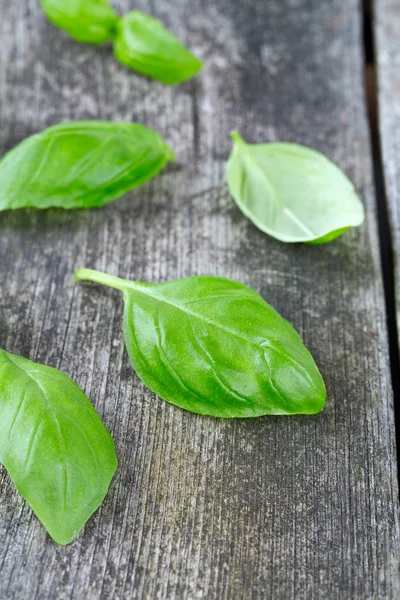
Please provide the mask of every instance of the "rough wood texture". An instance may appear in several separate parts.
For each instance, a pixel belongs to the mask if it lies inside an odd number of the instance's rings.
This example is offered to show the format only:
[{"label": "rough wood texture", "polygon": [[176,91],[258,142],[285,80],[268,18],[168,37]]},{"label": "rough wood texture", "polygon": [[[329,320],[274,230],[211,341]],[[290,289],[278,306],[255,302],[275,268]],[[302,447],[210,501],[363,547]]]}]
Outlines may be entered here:
[{"label": "rough wood texture", "polygon": [[[399,328],[400,320],[400,159],[400,18],[400,3],[396,0],[380,0],[375,2],[375,26],[378,82],[379,126],[385,187],[391,233],[396,291],[397,323]],[[398,331],[399,337],[400,344],[400,331]]]},{"label": "rough wood texture", "polygon": [[[118,1],[118,10],[125,11],[135,6],[158,16],[207,61],[203,75],[183,86],[168,88],[135,75],[114,62],[109,47],[96,48],[79,45],[46,23],[35,0],[0,0],[0,145],[2,153],[29,134],[66,118],[136,119],[158,129],[176,150],[181,162],[149,184],[105,208],[91,212],[25,211],[0,215],[1,347],[65,370],[84,388],[114,435],[121,464],[106,501],[77,542],[66,548],[56,548],[15,490],[4,470],[0,471],[0,597],[18,599],[147,598],[230,600],[243,599],[382,599],[399,598],[397,490],[392,403],[370,154],[363,91],[358,0],[242,0],[214,0]],[[114,291],[75,285],[70,277],[77,266],[93,267],[123,276],[155,282],[200,273],[221,274],[249,283],[293,323],[314,355],[327,382],[327,408],[320,416],[227,421],[198,417],[167,405],[145,390],[129,366],[121,334],[122,296]],[[285,245],[262,234],[243,217],[227,193],[223,180],[225,163],[230,149],[229,130],[236,128],[252,141],[294,140],[326,152],[354,181],[367,207],[366,225],[325,246]]]}]

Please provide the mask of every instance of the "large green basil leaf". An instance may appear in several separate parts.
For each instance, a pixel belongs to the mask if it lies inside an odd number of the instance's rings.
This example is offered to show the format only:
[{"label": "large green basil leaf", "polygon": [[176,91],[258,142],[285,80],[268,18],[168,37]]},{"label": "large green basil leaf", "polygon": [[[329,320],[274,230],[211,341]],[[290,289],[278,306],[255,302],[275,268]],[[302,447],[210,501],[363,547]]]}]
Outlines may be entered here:
[{"label": "large green basil leaf", "polygon": [[125,299],[124,330],[126,346],[134,369],[148,388],[170,403],[196,413],[218,417],[255,417],[263,415],[313,414],[322,410],[326,399],[324,383],[311,355],[292,326],[285,320],[253,290],[242,284],[224,278],[212,277],[192,277],[157,285],[133,282],[87,269],[79,269],[75,274],[76,281],[86,280],[108,285],[122,291]]},{"label": "large green basil leaf", "polygon": [[64,30],[72,37],[80,42],[96,44],[100,44],[109,40],[114,36],[119,18],[107,0],[40,0],[43,11],[51,22],[58,27]]},{"label": "large green basil leaf", "polygon": [[202,62],[198,59],[186,48],[164,27],[160,21],[138,11],[133,11],[121,18],[118,25],[118,32],[115,38],[114,45],[115,56],[121,63],[140,73],[156,79],[167,84],[177,84],[190,78],[199,72],[202,67]]},{"label": "large green basil leaf", "polygon": [[94,408],[80,389],[68,376],[57,370],[0,350],[0,458],[22,496],[26,499],[51,536],[58,544],[65,545],[75,539],[86,522],[103,501],[117,466],[117,461],[113,441],[101,422]]},{"label": "large green basil leaf", "polygon": [[341,170],[319,152],[297,144],[289,143],[247,144],[237,132],[232,132],[234,144],[227,166],[227,183],[231,194],[242,212],[262,231],[284,242],[301,242],[326,243],[343,234],[348,228],[360,225],[364,219],[364,209],[351,182]]},{"label": "large green basil leaf", "polygon": [[157,133],[139,124],[96,121],[77,121],[53,126],[38,134],[29,137],[7,153],[0,163],[0,210],[34,207],[44,209],[50,207],[58,207],[66,209],[89,208],[103,205],[115,199],[131,189],[142,184],[157,174],[167,162],[175,160],[174,154]]}]

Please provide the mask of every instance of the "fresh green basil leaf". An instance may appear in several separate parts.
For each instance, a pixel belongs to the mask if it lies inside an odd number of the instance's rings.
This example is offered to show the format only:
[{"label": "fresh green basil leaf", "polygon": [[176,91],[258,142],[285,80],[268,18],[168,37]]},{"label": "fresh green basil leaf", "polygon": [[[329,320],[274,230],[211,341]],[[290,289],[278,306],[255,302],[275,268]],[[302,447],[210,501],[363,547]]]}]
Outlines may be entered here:
[{"label": "fresh green basil leaf", "polygon": [[52,23],[65,31],[72,37],[81,42],[95,44],[100,44],[106,42],[114,37],[119,18],[107,0],[40,0],[41,5],[45,14]]},{"label": "fresh green basil leaf", "polygon": [[234,144],[227,166],[226,180],[231,194],[242,212],[262,231],[283,242],[302,242],[325,243],[334,239],[351,227],[359,226],[364,221],[364,209],[351,182],[340,169],[319,152],[297,144],[289,143],[247,144],[236,131],[231,134]]},{"label": "fresh green basil leaf", "polygon": [[265,415],[313,414],[323,410],[326,398],[325,386],[313,359],[293,327],[254,291],[245,285],[223,278],[198,276],[156,285],[128,281],[89,269],[79,269],[75,274],[76,281],[86,280],[110,286],[123,292],[125,302],[124,325],[125,342],[132,365],[143,382],[163,399],[182,408],[196,413],[218,417],[255,417]]},{"label": "fresh green basil leaf", "polygon": [[93,407],[79,387],[65,374],[57,370],[0,350],[0,458],[19,491],[30,505],[50,535],[58,544],[66,545],[75,539],[86,522],[103,501],[117,466],[114,444]]},{"label": "fresh green basil leaf", "polygon": [[198,59],[173,36],[158,20],[139,11],[133,11],[121,18],[118,25],[118,31],[114,41],[114,50],[116,58],[123,64],[138,72],[167,84],[176,84],[186,80],[197,74],[202,67],[202,62]]},{"label": "fresh green basil leaf", "polygon": [[0,210],[17,209],[27,207],[34,207],[42,209],[53,207],[68,209],[97,207],[112,201],[131,189],[142,184],[157,174],[167,162],[175,160],[174,154],[157,133],[139,124],[96,121],[77,121],[53,126],[38,134],[29,137],[6,154],[0,162]]}]

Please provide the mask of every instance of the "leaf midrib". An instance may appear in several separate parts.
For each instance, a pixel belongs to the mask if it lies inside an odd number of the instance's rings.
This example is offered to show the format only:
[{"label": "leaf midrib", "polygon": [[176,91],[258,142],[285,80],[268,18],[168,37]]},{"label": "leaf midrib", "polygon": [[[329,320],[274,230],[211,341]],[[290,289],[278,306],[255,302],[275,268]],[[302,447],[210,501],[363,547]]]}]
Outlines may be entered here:
[{"label": "leaf midrib", "polygon": [[[256,159],[254,159],[250,151],[246,149],[247,144],[240,144],[239,152],[241,149],[244,159],[252,164],[265,182],[271,193],[272,197],[276,200],[276,204],[278,204],[291,221],[305,233],[314,237],[318,235],[309,229],[295,214],[279,196],[275,188]],[[271,227],[272,232],[276,230]]]},{"label": "leaf midrib", "polygon": [[[165,299],[150,293],[141,288],[137,287],[135,283],[124,280],[125,283],[131,285],[126,285],[126,288],[150,297],[164,303],[193,317],[217,328],[226,333],[227,333],[248,344],[255,347],[263,353],[265,350],[263,343],[259,344],[240,335],[235,331],[207,318],[192,311],[185,309],[185,305],[175,304]],[[296,367],[302,372],[312,387],[317,388],[305,368],[297,362],[295,362]],[[253,301],[262,306],[262,305],[267,304],[260,298],[261,301],[255,298],[249,297],[249,300]],[[273,345],[274,338],[264,338],[268,343]],[[279,354],[282,354],[282,351],[274,347],[273,350]],[[293,363],[292,359],[285,356],[285,361]],[[302,343],[300,339],[298,340]]]},{"label": "leaf midrib", "polygon": [[[175,304],[160,296],[150,293],[130,282],[126,280],[127,285],[127,289],[143,294],[170,306],[202,321],[236,337],[241,340],[262,350],[262,348],[259,344],[240,335],[232,329],[225,327],[217,322],[207,318],[202,315],[187,309],[185,305]],[[257,304],[261,305],[262,303],[253,298],[249,297],[249,300],[255,301]],[[226,298],[230,298],[228,295]]]}]

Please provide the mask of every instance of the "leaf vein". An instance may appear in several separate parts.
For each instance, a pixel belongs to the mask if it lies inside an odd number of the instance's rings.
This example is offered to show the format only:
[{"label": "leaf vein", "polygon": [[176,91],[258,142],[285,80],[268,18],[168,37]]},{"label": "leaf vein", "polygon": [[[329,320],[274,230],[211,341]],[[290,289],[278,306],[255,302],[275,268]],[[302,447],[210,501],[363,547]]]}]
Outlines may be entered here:
[{"label": "leaf vein", "polygon": [[55,414],[55,410],[48,398],[46,392],[41,385],[37,380],[32,378],[28,371],[22,369],[11,357],[12,356],[7,356],[7,359],[19,369],[26,373],[33,383],[37,385],[50,410],[50,414],[51,414],[57,430],[62,456],[63,472],[63,502],[61,512],[61,521],[63,522],[65,519],[65,515],[67,499],[67,495],[68,477],[66,459],[66,453],[65,442],[61,431],[60,426]]},{"label": "leaf vein", "polygon": [[250,404],[251,400],[241,395],[228,384],[221,375],[219,375],[216,369],[214,360],[205,348],[201,344],[198,339],[193,329],[192,323],[189,318],[189,322],[194,339],[196,344],[200,350],[207,358],[210,363],[211,369],[215,378],[224,390],[226,392],[232,395],[237,399],[245,402]]}]

